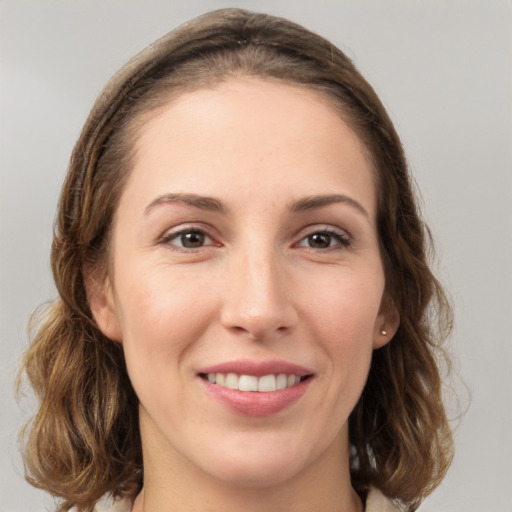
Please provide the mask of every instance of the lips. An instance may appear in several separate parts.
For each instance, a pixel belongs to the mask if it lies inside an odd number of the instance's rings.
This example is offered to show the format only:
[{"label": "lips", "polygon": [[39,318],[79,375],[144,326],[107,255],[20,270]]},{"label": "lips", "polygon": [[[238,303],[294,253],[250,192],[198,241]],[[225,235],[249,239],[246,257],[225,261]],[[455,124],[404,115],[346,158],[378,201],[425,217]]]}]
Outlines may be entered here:
[{"label": "lips", "polygon": [[233,412],[249,416],[268,416],[279,412],[294,404],[304,395],[313,379],[314,373],[305,367],[279,360],[260,362],[238,360],[204,368],[198,374],[208,395]]}]

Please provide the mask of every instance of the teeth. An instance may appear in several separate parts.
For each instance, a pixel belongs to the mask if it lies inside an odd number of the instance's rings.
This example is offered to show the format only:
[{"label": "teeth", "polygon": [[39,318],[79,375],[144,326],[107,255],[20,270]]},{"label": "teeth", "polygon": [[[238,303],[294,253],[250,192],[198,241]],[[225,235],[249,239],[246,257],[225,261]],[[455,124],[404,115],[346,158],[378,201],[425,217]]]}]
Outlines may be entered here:
[{"label": "teeth", "polygon": [[224,384],[225,387],[236,390],[239,389],[239,378],[236,374],[232,373],[228,373],[226,376]]},{"label": "teeth", "polygon": [[299,376],[282,374],[275,375],[271,374],[260,377],[249,375],[238,375],[234,373],[211,373],[206,376],[207,380],[211,383],[231,389],[249,392],[270,392],[287,388],[299,383],[301,379]]},{"label": "teeth", "polygon": [[258,383],[258,378],[254,376],[245,375],[241,375],[239,378],[238,385],[238,389],[242,391],[258,391],[259,384]]},{"label": "teeth", "polygon": [[284,374],[280,374],[277,376],[276,383],[276,388],[279,389],[285,389],[287,386],[287,376]]},{"label": "teeth", "polygon": [[258,381],[257,386],[257,390],[261,392],[268,392],[275,391],[276,389],[276,377],[273,375],[267,375],[259,378]]}]

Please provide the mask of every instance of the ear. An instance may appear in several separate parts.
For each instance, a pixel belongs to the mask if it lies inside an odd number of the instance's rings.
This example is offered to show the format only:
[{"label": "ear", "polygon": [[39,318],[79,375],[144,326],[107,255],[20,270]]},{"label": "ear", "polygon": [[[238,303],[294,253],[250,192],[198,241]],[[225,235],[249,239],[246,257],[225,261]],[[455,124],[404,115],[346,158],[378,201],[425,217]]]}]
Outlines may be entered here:
[{"label": "ear", "polygon": [[87,296],[89,306],[94,319],[101,332],[107,337],[114,341],[121,342],[122,336],[117,314],[113,291],[109,277],[99,277],[97,271],[84,271],[84,277]]},{"label": "ear", "polygon": [[376,349],[380,348],[390,342],[398,329],[400,322],[400,317],[394,301],[390,297],[385,294],[382,300],[380,309],[374,326],[373,343],[373,348]]}]

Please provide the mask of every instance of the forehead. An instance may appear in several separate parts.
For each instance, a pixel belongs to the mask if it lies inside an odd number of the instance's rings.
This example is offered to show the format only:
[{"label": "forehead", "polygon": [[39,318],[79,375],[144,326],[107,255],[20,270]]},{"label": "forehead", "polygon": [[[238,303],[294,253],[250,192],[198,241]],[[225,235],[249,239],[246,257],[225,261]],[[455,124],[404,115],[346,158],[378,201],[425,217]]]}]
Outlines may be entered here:
[{"label": "forehead", "polygon": [[[238,129],[249,130],[254,119],[266,114],[269,128],[278,123],[294,126],[298,129],[304,127],[304,123],[298,122],[308,118],[307,124],[314,125],[314,129],[318,131],[323,126],[335,124],[344,125],[346,134],[351,138],[355,135],[349,127],[351,123],[345,116],[339,100],[334,98],[333,94],[318,88],[278,80],[255,77],[242,76],[213,83],[206,87],[198,87],[186,92],[170,93],[167,97],[163,94],[164,101],[159,101],[159,106],[142,115],[135,128],[138,149],[141,141],[146,142],[155,136],[155,132],[160,130],[163,123],[171,124],[173,117],[178,123],[185,119],[189,125],[196,121],[204,127],[206,122],[211,125],[216,122],[218,129],[231,116],[232,122],[236,124]],[[362,151],[366,152],[364,145],[360,144]]]},{"label": "forehead", "polygon": [[149,174],[167,182],[167,186],[194,192],[197,187],[212,188],[203,192],[210,194],[248,187],[264,189],[266,183],[271,181],[274,187],[279,183],[289,189],[293,185],[300,188],[300,179],[304,180],[304,193],[317,182],[319,193],[326,193],[326,188],[338,186],[341,179],[345,179],[354,193],[369,196],[372,204],[374,192],[372,164],[363,143],[342,118],[338,110],[326,95],[305,87],[255,79],[238,79],[179,95],[157,110],[150,113],[140,127],[137,138],[132,180],[138,181],[138,186],[148,185]]}]

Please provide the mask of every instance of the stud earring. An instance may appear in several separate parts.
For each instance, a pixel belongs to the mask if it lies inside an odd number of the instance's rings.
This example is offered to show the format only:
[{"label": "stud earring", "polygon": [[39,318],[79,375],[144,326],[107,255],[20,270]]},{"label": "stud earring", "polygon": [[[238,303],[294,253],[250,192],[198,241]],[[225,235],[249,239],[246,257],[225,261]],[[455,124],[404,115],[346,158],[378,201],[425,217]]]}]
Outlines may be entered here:
[{"label": "stud earring", "polygon": [[387,331],[383,328],[384,329],[381,329],[380,333],[382,336],[386,336],[387,335]]}]

